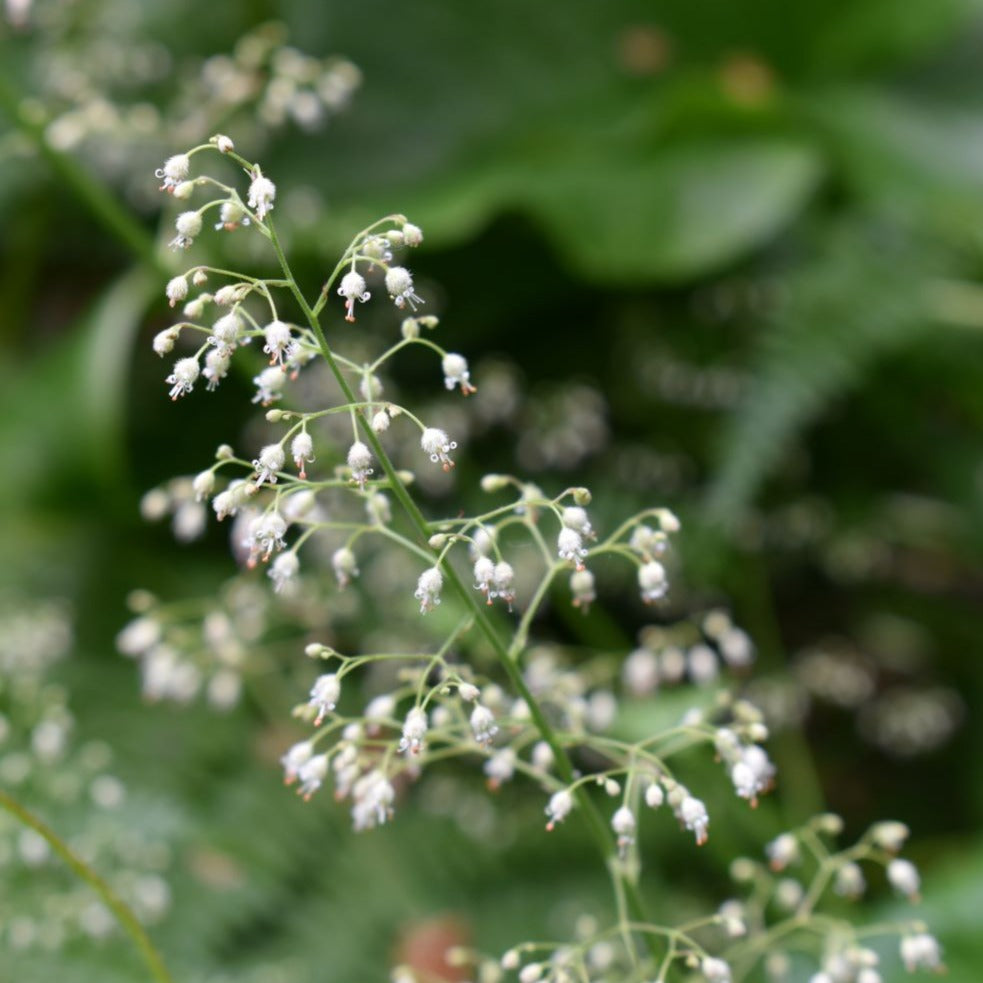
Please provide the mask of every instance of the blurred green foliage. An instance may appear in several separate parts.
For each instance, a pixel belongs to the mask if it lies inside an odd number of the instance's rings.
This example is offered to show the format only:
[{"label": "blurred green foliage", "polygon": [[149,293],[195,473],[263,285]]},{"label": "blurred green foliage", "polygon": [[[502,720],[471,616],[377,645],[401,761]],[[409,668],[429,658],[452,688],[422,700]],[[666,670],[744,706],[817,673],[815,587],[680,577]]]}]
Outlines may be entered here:
[{"label": "blurred green foliage", "polygon": [[[762,671],[777,674],[800,649],[840,635],[875,665],[879,688],[949,686],[966,705],[961,726],[947,744],[901,759],[860,740],[851,711],[827,706],[806,719],[804,739],[815,751],[815,774],[794,729],[776,743],[786,815],[769,803],[761,820],[710,838],[717,859],[750,850],[814,800],[814,781],[854,830],[885,814],[910,822],[927,876],[925,913],[946,944],[953,983],[976,980],[983,950],[972,919],[981,880],[979,719],[983,520],[983,61],[983,5],[976,0],[861,0],[523,3],[518,0],[245,4],[205,17],[197,5],[81,2],[71,15],[36,0],[37,27],[0,29],[3,116],[0,120],[0,353],[3,534],[14,559],[3,576],[8,593],[68,597],[76,612],[77,652],[61,670],[81,734],[111,742],[132,795],[134,825],[167,809],[176,853],[173,912],[154,932],[182,980],[339,979],[379,975],[400,928],[431,912],[462,911],[480,945],[495,952],[533,924],[550,934],[556,894],[595,905],[599,873],[539,836],[539,805],[515,796],[500,827],[481,820],[478,789],[434,815],[406,809],[392,828],[356,839],[328,802],[305,807],[279,791],[275,756],[291,735],[274,733],[253,701],[227,716],[140,706],[133,669],[111,651],[130,586],[181,596],[214,590],[230,563],[217,537],[201,548],[179,548],[137,520],[138,493],[169,474],[194,471],[235,428],[237,394],[221,393],[205,405],[171,407],[147,340],[164,321],[160,272],[108,226],[90,185],[122,201],[176,145],[132,150],[146,171],[130,174],[98,132],[48,161],[37,154],[22,96],[54,111],[64,96],[49,85],[60,52],[84,59],[95,38],[168,50],[169,71],[141,87],[106,84],[113,99],[169,106],[178,82],[264,19],[281,17],[292,43],[309,54],[344,53],[366,76],[350,108],[317,133],[286,125],[270,139],[244,124],[243,135],[282,188],[281,225],[296,217],[289,248],[312,286],[355,229],[389,210],[406,213],[428,233],[415,272],[440,285],[441,331],[474,360],[509,357],[529,384],[529,404],[515,431],[478,441],[483,470],[508,467],[523,427],[546,438],[557,386],[572,379],[602,394],[610,443],[586,451],[567,479],[591,486],[601,520],[631,506],[666,502],[684,516],[685,605],[727,600],[758,642]],[[647,870],[646,893],[677,911],[724,887],[672,854]],[[133,962],[122,944],[81,944],[70,957],[74,981],[133,979]],[[16,980],[49,979],[63,957],[32,953],[0,959]],[[630,616],[589,640],[612,649],[631,644]],[[424,398],[437,383],[412,365],[400,384]],[[145,207],[133,237],[160,238]],[[671,842],[663,829],[650,847],[654,858]]]}]

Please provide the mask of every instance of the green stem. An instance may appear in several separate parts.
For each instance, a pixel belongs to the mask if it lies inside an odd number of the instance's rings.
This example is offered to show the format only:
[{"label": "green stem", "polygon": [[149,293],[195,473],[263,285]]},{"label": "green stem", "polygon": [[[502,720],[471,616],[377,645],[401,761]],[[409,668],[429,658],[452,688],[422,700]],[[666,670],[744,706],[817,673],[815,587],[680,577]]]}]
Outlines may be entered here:
[{"label": "green stem", "polygon": [[[575,771],[568,755],[524,680],[517,659],[510,657],[508,649],[471,590],[466,586],[450,563],[443,560],[440,564],[442,576],[471,612],[476,626],[493,650],[517,693],[526,703],[535,726],[553,752],[558,775],[568,786],[575,781]],[[413,526],[422,544],[427,545],[433,533],[429,524],[398,475],[377,435],[364,415],[358,414],[359,423],[367,442],[389,481],[391,489]],[[356,397],[337,363],[318,319],[300,289],[293,276],[273,224],[268,222],[270,239],[286,279],[290,281],[290,288],[317,340],[322,354],[344,397],[349,402],[356,402]],[[598,809],[584,787],[578,786],[573,793],[578,806],[586,821],[589,832],[606,863],[616,854],[614,838]],[[640,892],[629,878],[619,877],[633,919],[642,922],[646,921]],[[650,948],[654,957],[658,956],[655,945],[650,942]]]},{"label": "green stem", "polygon": [[5,792],[0,789],[0,805],[25,825],[37,832],[66,863],[78,877],[91,885],[100,896],[138,948],[154,979],[162,983],[173,983],[173,979],[167,970],[159,953],[132,911],[111,888],[106,881],[73,852],[63,840],[46,824]]}]

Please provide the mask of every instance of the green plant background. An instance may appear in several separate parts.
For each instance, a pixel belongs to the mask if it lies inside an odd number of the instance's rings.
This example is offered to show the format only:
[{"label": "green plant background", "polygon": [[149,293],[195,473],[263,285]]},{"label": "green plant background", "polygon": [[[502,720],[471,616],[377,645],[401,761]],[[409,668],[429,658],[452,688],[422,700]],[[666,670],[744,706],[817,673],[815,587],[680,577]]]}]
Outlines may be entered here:
[{"label": "green plant background", "polygon": [[[593,489],[600,516],[663,501],[684,516],[683,570],[693,604],[726,600],[758,644],[761,671],[778,672],[799,649],[831,634],[863,641],[886,616],[917,626],[921,657],[902,674],[915,686],[945,685],[959,691],[967,711],[951,742],[928,754],[899,760],[861,741],[849,713],[826,709],[774,751],[783,768],[778,803],[714,833],[702,854],[681,853],[671,830],[652,834],[645,889],[659,915],[723,898],[725,859],[751,850],[824,797],[854,831],[888,815],[914,828],[913,855],[925,871],[923,914],[943,940],[952,983],[976,981],[983,958],[977,920],[983,893],[979,644],[983,636],[983,253],[983,5],[975,0],[632,2],[453,0],[261,3],[202,9],[199,4],[83,3],[59,45],[87,45],[95,35],[165,44],[178,67],[229,49],[239,35],[272,17],[284,22],[292,43],[310,54],[344,53],[366,76],[350,108],[313,135],[287,126],[271,139],[262,160],[281,188],[312,187],[322,203],[317,223],[299,226],[290,244],[306,282],[314,286],[353,230],[389,210],[409,214],[428,234],[413,270],[441,288],[442,340],[472,357],[508,356],[536,396],[569,379],[595,386],[606,399],[611,440],[574,474]],[[160,241],[154,215],[140,214],[128,247],[77,189],[96,185],[119,202],[125,191],[81,153],[60,161],[31,153],[32,135],[13,108],[24,94],[44,99],[44,30],[0,33],[4,104],[0,118],[0,383],[5,597],[67,597],[75,613],[76,647],[56,674],[69,690],[78,734],[110,741],[129,789],[129,821],[167,830],[176,850],[173,911],[153,933],[180,980],[306,980],[379,979],[400,933],[426,916],[457,911],[481,946],[496,953],[534,927],[548,935],[559,907],[600,908],[605,887],[572,828],[544,841],[537,801],[503,792],[506,817],[493,835],[473,819],[481,788],[429,789],[425,807],[404,807],[392,828],[356,838],[328,798],[306,806],[281,791],[275,759],[283,740],[250,702],[229,715],[141,704],[134,666],[113,652],[128,589],[144,585],[167,597],[211,592],[232,570],[220,541],[184,548],[138,519],[139,494],[168,475],[195,471],[234,430],[238,403],[228,395],[171,406],[148,339],[166,320],[159,271],[139,243]],[[14,980],[47,979],[70,958],[72,980],[134,980],[137,964],[122,941],[48,955],[2,953]],[[3,903],[8,918],[32,874],[5,868]],[[67,834],[82,817],[39,801],[36,808]],[[740,380],[734,396],[714,401],[714,372]],[[424,395],[434,383],[421,373],[404,381]],[[208,858],[220,857],[223,877],[208,876]],[[479,472],[462,468],[462,494]],[[142,96],[167,102],[166,85]]]}]

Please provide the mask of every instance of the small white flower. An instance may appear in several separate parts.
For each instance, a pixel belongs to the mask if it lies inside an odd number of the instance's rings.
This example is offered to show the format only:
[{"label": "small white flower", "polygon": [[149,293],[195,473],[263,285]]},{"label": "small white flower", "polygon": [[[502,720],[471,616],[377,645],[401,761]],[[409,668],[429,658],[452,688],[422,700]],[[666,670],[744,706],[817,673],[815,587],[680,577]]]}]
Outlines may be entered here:
[{"label": "small white flower", "polygon": [[274,319],[264,330],[265,343],[263,351],[270,355],[270,364],[284,366],[286,361],[294,355],[297,348],[297,343],[293,338],[289,325]]},{"label": "small white flower", "polygon": [[909,828],[903,823],[897,821],[889,820],[876,823],[870,830],[870,838],[876,845],[891,853],[896,853],[902,848],[910,833]]},{"label": "small white flower", "polygon": [[288,375],[278,366],[273,365],[263,370],[258,376],[254,377],[253,382],[257,387],[257,392],[251,401],[265,406],[277,401],[282,397],[282,390]]},{"label": "small white flower", "polygon": [[214,391],[227,373],[230,362],[230,355],[226,352],[216,348],[207,353],[205,359],[205,367],[202,373],[207,380],[206,391]]},{"label": "small white flower", "polygon": [[493,602],[491,595],[493,588],[493,584],[495,565],[493,561],[487,556],[479,556],[475,562],[473,571],[475,582],[474,587],[485,595],[490,606]]},{"label": "small white flower", "polygon": [[545,741],[538,741],[533,747],[531,755],[531,760],[534,767],[538,770],[544,772],[548,772],[554,764],[555,756],[553,751],[549,744]]},{"label": "small white flower", "polygon": [[194,210],[180,213],[175,221],[176,235],[169,245],[173,249],[190,247],[195,237],[201,232],[202,224],[201,215]]},{"label": "small white flower", "polygon": [[277,484],[277,473],[283,469],[285,461],[285,451],[280,443],[264,446],[260,452],[257,459],[253,460],[252,466],[256,473],[255,482],[257,487],[264,483]]},{"label": "small white flower", "polygon": [[662,805],[665,799],[664,791],[657,781],[652,781],[646,788],[644,796],[646,804],[652,809],[656,809]]},{"label": "small white flower", "polygon": [[634,814],[628,806],[622,805],[614,814],[611,822],[612,828],[617,835],[619,852],[623,857],[627,850],[635,840],[636,822]]},{"label": "small white flower", "polygon": [[422,243],[423,239],[423,232],[419,227],[409,222],[405,222],[402,227],[403,242],[408,246],[415,247]]},{"label": "small white flower", "polygon": [[259,220],[263,220],[268,212],[272,211],[276,193],[276,188],[273,182],[263,176],[258,167],[254,169],[254,175],[250,184],[247,201],[248,207],[254,210]]},{"label": "small white flower", "polygon": [[583,608],[585,614],[591,605],[596,599],[595,582],[594,574],[585,568],[572,572],[570,579],[570,587],[572,595],[572,603],[574,607]]},{"label": "small white flower", "polygon": [[407,269],[397,266],[392,266],[386,271],[385,280],[386,289],[398,308],[403,308],[407,303],[414,312],[417,304],[422,304],[423,300],[414,291],[413,277]]},{"label": "small white flower", "polygon": [[298,470],[300,479],[306,479],[307,475],[305,465],[308,461],[312,463],[315,459],[313,455],[313,442],[311,437],[306,431],[302,431],[293,438],[291,445],[291,456]]},{"label": "small white flower", "polygon": [[356,301],[364,303],[370,299],[371,295],[367,289],[364,277],[353,269],[343,276],[337,292],[346,299],[345,305],[346,311],[346,321],[355,322],[354,308]]},{"label": "small white flower", "polygon": [[575,530],[583,537],[590,540],[595,538],[594,531],[585,509],[579,506],[570,506],[564,508],[562,512],[562,522],[565,527]]},{"label": "small white flower", "polygon": [[280,513],[274,509],[257,516],[250,524],[249,534],[243,544],[250,552],[249,564],[254,565],[257,557],[261,555],[265,562],[275,550],[281,550],[285,548],[284,534],[287,528],[287,522]]},{"label": "small white flower", "polygon": [[177,303],[182,301],[187,297],[188,291],[188,284],[185,276],[181,275],[173,278],[166,285],[165,292],[170,307],[174,307]]},{"label": "small white flower", "polygon": [[305,741],[295,744],[281,757],[280,761],[284,769],[284,783],[288,785],[296,781],[300,768],[308,762],[313,755],[314,746],[312,741]]},{"label": "small white flower", "polygon": [[482,704],[477,704],[471,714],[470,723],[475,739],[480,745],[489,746],[499,729],[495,721],[494,713]]},{"label": "small white flower", "polygon": [[908,972],[913,972],[919,969],[938,970],[942,969],[941,950],[938,941],[931,934],[923,932],[903,937],[900,943],[900,954]]},{"label": "small white flower", "polygon": [[377,434],[382,433],[388,430],[391,420],[389,413],[385,410],[380,410],[373,415],[371,422],[372,430]]},{"label": "small white flower", "polygon": [[332,557],[331,563],[340,588],[346,587],[354,577],[358,576],[359,572],[355,555],[349,547],[342,547],[335,551]]},{"label": "small white flower", "polygon": [[638,571],[638,582],[642,599],[646,604],[651,603],[663,597],[669,589],[664,568],[658,561],[650,560],[641,566]]},{"label": "small white flower", "polygon": [[701,971],[703,975],[709,983],[731,983],[731,971],[729,965],[724,961],[718,958],[709,956],[705,956],[701,962]]},{"label": "small white flower", "polygon": [[634,528],[629,539],[629,548],[638,553],[646,560],[652,559],[665,552],[667,540],[666,536],[663,532],[654,530],[646,525],[639,525]]},{"label": "small white flower", "polygon": [[686,828],[694,833],[698,845],[705,843],[708,837],[707,831],[709,823],[708,815],[704,804],[699,800],[691,796],[686,796],[680,804],[678,814],[680,820]]},{"label": "small white flower", "polygon": [[250,226],[251,221],[246,211],[239,202],[230,200],[222,203],[220,207],[220,220],[215,226],[216,230],[234,231],[239,225]]},{"label": "small white flower", "polygon": [[505,601],[511,612],[511,606],[515,598],[514,581],[514,569],[507,561],[501,561],[495,565],[493,576],[494,590],[490,592],[489,598],[499,598]]},{"label": "small white flower", "polygon": [[355,782],[352,791],[353,804],[352,809],[353,828],[357,831],[370,829],[383,824],[392,816],[392,805],[395,800],[395,789],[383,773],[376,769],[364,775]]},{"label": "small white flower", "polygon": [[169,157],[161,168],[155,171],[155,176],[163,181],[161,189],[171,194],[178,184],[185,180],[188,175],[190,167],[190,157],[186,154],[179,154]]},{"label": "small white flower", "polygon": [[415,706],[408,713],[403,725],[402,736],[397,749],[402,752],[408,751],[412,754],[419,754],[425,747],[425,740],[428,728],[428,722],[426,713],[420,706]]},{"label": "small white flower", "polygon": [[180,328],[172,327],[164,330],[156,334],[153,340],[152,345],[154,352],[162,357],[172,351],[179,336]]},{"label": "small white flower", "polygon": [[192,489],[195,494],[195,500],[200,502],[209,497],[214,489],[215,483],[215,472],[209,469],[196,475],[192,482]]},{"label": "small white flower", "polygon": [[164,381],[172,387],[169,394],[172,400],[177,400],[180,396],[192,392],[194,384],[198,378],[201,371],[196,357],[189,357],[178,360],[175,364],[172,374]]},{"label": "small white flower", "polygon": [[861,898],[866,888],[866,883],[861,868],[855,862],[846,862],[838,869],[835,877],[833,890],[838,895],[852,899]]},{"label": "small white flower", "polygon": [[432,567],[422,572],[419,577],[417,588],[413,596],[420,602],[420,614],[426,614],[439,604],[441,600],[439,595],[443,585],[443,579],[438,567]]},{"label": "small white flower", "polygon": [[237,346],[241,335],[242,321],[236,312],[232,311],[217,320],[213,326],[209,340],[222,354],[230,354]]},{"label": "small white flower", "polygon": [[756,745],[749,745],[741,750],[739,760],[730,768],[730,777],[738,795],[749,800],[752,806],[756,805],[758,795],[770,788],[774,780],[775,768],[764,750]]},{"label": "small white flower", "polygon": [[296,773],[301,783],[298,792],[308,802],[312,796],[321,786],[328,771],[328,757],[325,753],[312,757],[300,766]]},{"label": "small white flower", "polygon": [[226,516],[234,516],[247,497],[247,483],[241,479],[236,479],[230,483],[227,489],[215,496],[212,502],[212,506],[218,520],[222,521]]},{"label": "small white flower", "polygon": [[573,797],[569,790],[565,789],[553,794],[550,799],[545,811],[548,818],[546,829],[551,832],[557,823],[562,822],[570,812],[574,805]]},{"label": "small white flower", "polygon": [[372,458],[369,448],[361,441],[355,441],[348,450],[347,462],[352,474],[352,481],[358,484],[360,488],[364,489],[366,481],[372,474],[374,470],[371,466]]},{"label": "small white flower", "polygon": [[447,353],[442,360],[442,368],[445,379],[445,386],[447,390],[453,390],[455,386],[459,386],[462,394],[468,395],[477,391],[470,383],[470,375],[467,361],[464,356],[456,353]]},{"label": "small white flower", "polygon": [[778,872],[784,870],[787,866],[797,864],[801,856],[797,838],[791,833],[783,833],[766,845],[765,852],[769,860],[769,864],[772,870]]},{"label": "small white flower", "polygon": [[494,754],[485,762],[484,771],[488,778],[488,783],[491,788],[496,789],[503,783],[510,780],[514,776],[516,756],[513,749],[508,747],[502,749]]},{"label": "small white flower", "polygon": [[299,570],[299,560],[295,551],[280,553],[271,566],[268,575],[274,582],[274,592],[279,593],[283,590],[287,583],[292,581],[296,576]]},{"label": "small white flower", "polygon": [[564,526],[560,531],[557,542],[557,550],[559,558],[573,563],[578,571],[584,569],[583,558],[587,556],[588,550],[583,547],[583,542],[580,532]]},{"label": "small white flower", "polygon": [[920,878],[916,867],[910,861],[903,859],[893,859],[887,866],[886,871],[888,879],[893,888],[913,901],[918,901],[920,885]]},{"label": "small white flower", "polygon": [[448,471],[454,466],[454,462],[450,459],[449,453],[457,447],[456,442],[450,440],[446,432],[438,428],[426,428],[422,432],[420,444],[424,452],[429,455],[430,459],[433,463],[441,463],[444,471]]},{"label": "small white flower", "polygon": [[315,682],[310,692],[309,705],[318,711],[313,725],[319,726],[326,714],[334,710],[340,697],[341,685],[337,673],[321,674]]},{"label": "small white flower", "polygon": [[234,149],[234,143],[232,139],[226,135],[218,134],[215,138],[215,144],[220,153],[226,154],[232,152]]}]

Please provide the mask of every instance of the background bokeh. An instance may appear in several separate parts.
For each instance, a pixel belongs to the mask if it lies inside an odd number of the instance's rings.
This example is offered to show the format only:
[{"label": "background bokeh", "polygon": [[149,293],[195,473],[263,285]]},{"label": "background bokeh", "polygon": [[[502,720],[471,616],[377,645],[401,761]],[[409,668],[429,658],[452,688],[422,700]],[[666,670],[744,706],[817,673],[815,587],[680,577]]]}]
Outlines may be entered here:
[{"label": "background bokeh", "polygon": [[[233,710],[142,703],[135,666],[114,651],[133,587],[171,598],[211,598],[234,570],[222,529],[188,545],[140,519],[139,498],[151,486],[206,465],[219,441],[238,439],[250,376],[172,406],[149,340],[169,320],[161,285],[179,260],[164,249],[175,207],[158,194],[152,173],[167,155],[223,130],[278,183],[277,217],[305,284],[316,288],[353,232],[384,212],[402,211],[426,231],[412,263],[448,347],[468,353],[483,400],[466,420],[474,461],[459,468],[455,488],[433,487],[434,509],[469,507],[481,472],[516,469],[549,486],[590,485],[599,523],[649,504],[669,504],[684,520],[672,615],[724,605],[757,642],[758,664],[747,685],[781,720],[772,749],[782,771],[775,801],[712,838],[698,859],[655,836],[645,886],[659,914],[726,897],[724,863],[827,802],[855,833],[882,816],[908,822],[925,880],[923,914],[944,941],[952,983],[979,979],[983,869],[979,646],[983,633],[983,8],[977,0],[741,0],[693,2],[454,0],[200,4],[8,1],[0,30],[0,446],[3,452],[0,524],[8,560],[0,574],[0,780],[102,864],[131,878],[179,979],[276,982],[380,978],[397,948],[423,924],[497,952],[525,934],[553,935],[575,909],[604,909],[605,881],[571,830],[544,840],[537,797],[507,792],[497,819],[478,784],[432,781],[389,829],[354,838],[328,797],[306,806],[282,791],[276,759],[295,733],[249,689]],[[44,850],[0,825],[0,965],[13,980],[44,980],[69,963],[74,981],[135,979],[135,958]],[[639,613],[614,591],[609,620],[563,629],[599,647],[631,646]],[[397,382],[409,399],[439,398],[432,364],[408,359]],[[266,262],[243,237],[195,246],[236,263]],[[81,912],[82,933],[44,932],[58,904]],[[273,706],[286,708],[304,690],[286,671]],[[367,334],[394,330],[390,314],[360,315]]]}]

